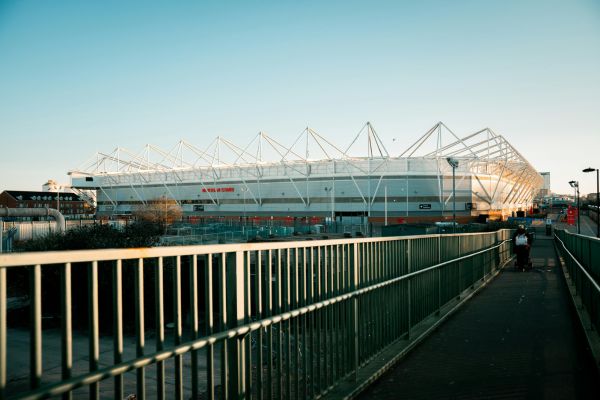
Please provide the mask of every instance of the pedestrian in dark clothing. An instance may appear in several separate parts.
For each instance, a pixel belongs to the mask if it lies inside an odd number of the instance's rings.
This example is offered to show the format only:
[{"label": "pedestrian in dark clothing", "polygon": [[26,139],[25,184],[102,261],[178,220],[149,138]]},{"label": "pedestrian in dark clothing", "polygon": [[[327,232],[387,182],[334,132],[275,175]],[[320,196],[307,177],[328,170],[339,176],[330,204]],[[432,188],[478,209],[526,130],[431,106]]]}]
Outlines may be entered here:
[{"label": "pedestrian in dark clothing", "polygon": [[533,240],[531,234],[526,231],[524,225],[519,225],[518,229],[513,235],[512,240],[513,246],[513,250],[517,257],[516,264],[516,268],[520,268],[524,270],[532,268],[529,262],[530,251]]}]

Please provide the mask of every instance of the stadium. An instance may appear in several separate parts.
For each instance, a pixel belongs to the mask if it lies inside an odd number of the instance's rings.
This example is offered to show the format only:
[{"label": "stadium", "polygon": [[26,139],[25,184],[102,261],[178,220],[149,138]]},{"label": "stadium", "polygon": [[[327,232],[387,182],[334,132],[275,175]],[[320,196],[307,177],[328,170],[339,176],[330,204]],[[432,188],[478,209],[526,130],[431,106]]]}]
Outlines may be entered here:
[{"label": "stadium", "polygon": [[440,121],[399,154],[390,154],[371,123],[366,123],[346,146],[335,144],[311,128],[304,129],[289,147],[260,131],[247,146],[239,146],[219,136],[203,150],[183,140],[169,151],[148,144],[138,154],[119,147],[110,153],[98,153],[79,168],[69,172],[73,189],[96,192],[97,214],[100,218],[127,218],[138,208],[158,199],[168,199],[180,205],[185,218],[191,220],[199,218],[310,219],[327,222],[352,223],[389,223],[450,221],[455,210],[458,222],[468,222],[485,219],[502,219],[528,207],[543,184],[543,178],[507,140],[487,128],[460,138]]}]

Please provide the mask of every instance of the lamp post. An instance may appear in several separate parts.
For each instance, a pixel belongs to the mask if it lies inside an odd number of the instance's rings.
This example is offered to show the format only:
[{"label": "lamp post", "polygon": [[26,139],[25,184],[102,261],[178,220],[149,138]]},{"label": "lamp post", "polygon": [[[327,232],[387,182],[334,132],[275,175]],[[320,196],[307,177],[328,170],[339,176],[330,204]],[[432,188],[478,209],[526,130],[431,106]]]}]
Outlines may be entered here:
[{"label": "lamp post", "polygon": [[596,171],[597,184],[596,189],[596,216],[597,234],[597,238],[600,238],[600,173],[599,169],[590,167],[583,170],[582,172],[587,173]]},{"label": "lamp post", "polygon": [[243,194],[243,226],[247,225],[246,224],[246,194],[247,188],[243,187],[241,190]]},{"label": "lamp post", "polygon": [[387,196],[387,186],[385,186],[384,189],[384,225],[387,226],[388,224],[388,215]]},{"label": "lamp post", "polygon": [[455,197],[456,199],[455,174],[456,168],[458,167],[459,163],[459,161],[449,156],[446,160],[451,167],[453,172],[452,177],[453,187],[452,185],[453,201],[453,233],[456,233],[456,204]]},{"label": "lamp post", "polygon": [[570,181],[569,184],[574,188],[576,196],[577,208],[577,233],[580,234],[580,211],[579,190],[579,182],[577,181]]},{"label": "lamp post", "polygon": [[326,193],[328,192],[330,196],[331,220],[331,226],[333,227],[334,222],[335,218],[334,201],[334,188],[332,187],[325,187],[324,189]]},{"label": "lamp post", "polygon": [[[163,195],[160,201],[162,201],[164,204],[164,213],[163,217],[164,231],[165,236],[167,232],[167,224],[168,216],[167,201],[168,201],[166,192],[163,192]],[[160,203],[159,206],[161,206]]]}]

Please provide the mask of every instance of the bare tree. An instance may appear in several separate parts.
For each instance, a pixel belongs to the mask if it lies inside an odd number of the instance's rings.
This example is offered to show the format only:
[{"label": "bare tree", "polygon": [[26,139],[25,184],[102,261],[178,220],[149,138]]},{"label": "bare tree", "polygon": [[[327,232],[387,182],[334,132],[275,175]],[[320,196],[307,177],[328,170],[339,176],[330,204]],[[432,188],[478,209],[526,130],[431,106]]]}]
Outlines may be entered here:
[{"label": "bare tree", "polygon": [[182,215],[182,210],[179,204],[174,199],[170,199],[165,196],[159,198],[150,200],[145,204],[140,205],[134,210],[133,214],[136,219],[161,224],[166,229],[168,225],[172,224],[173,222],[181,219]]}]

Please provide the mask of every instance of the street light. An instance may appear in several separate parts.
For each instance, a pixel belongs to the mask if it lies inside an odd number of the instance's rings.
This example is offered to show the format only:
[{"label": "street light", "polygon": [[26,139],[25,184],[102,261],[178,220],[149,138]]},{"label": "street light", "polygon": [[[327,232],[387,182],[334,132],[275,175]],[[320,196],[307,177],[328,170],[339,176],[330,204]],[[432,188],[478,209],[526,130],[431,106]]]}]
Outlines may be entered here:
[{"label": "street light", "polygon": [[579,182],[577,181],[569,181],[570,186],[574,188],[576,196],[577,206],[577,233],[580,234],[580,211],[579,190]]},{"label": "street light", "polygon": [[388,224],[388,214],[387,195],[387,186],[388,185],[384,186],[384,223],[386,227]]},{"label": "street light", "polygon": [[241,190],[243,194],[243,231],[246,224],[246,193],[248,189],[244,187],[242,187]]},{"label": "street light", "polygon": [[459,161],[451,157],[449,157],[445,160],[447,160],[448,164],[452,167],[453,175],[452,174],[453,180],[452,179],[453,185],[453,233],[456,233],[456,204],[455,197],[456,199],[455,176],[455,172],[457,167],[458,169]]},{"label": "street light", "polygon": [[335,220],[334,199],[334,188],[332,187],[325,187],[324,189],[326,193],[328,192],[330,196],[331,219],[331,223],[333,227],[333,225]]},{"label": "street light", "polygon": [[597,238],[600,238],[600,173],[599,169],[590,167],[583,170],[584,173],[592,172],[596,171],[597,178],[596,197],[596,216],[597,234]]}]

